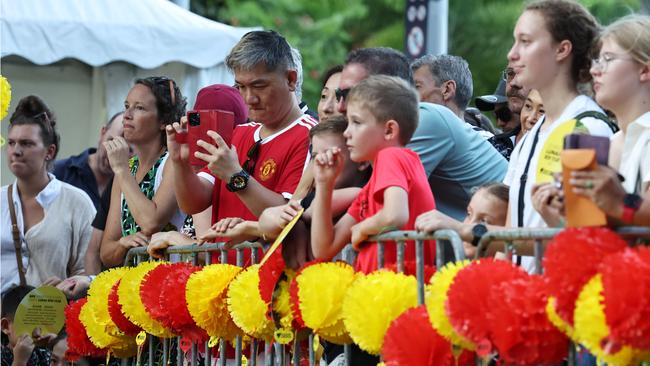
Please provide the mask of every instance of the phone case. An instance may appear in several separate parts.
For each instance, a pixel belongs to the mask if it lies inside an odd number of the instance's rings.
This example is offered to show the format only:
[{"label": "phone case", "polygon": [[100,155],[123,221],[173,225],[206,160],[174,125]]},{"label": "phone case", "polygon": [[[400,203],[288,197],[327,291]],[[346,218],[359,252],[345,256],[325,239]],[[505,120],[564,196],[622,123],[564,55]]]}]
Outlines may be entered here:
[{"label": "phone case", "polygon": [[[206,141],[214,145],[214,140],[206,133],[211,130],[217,132],[224,140],[228,147],[230,147],[234,126],[234,115],[231,111],[217,110],[195,110],[187,112],[188,120],[188,130],[187,143],[189,144],[190,152],[189,161],[192,166],[205,166],[206,162],[194,156],[196,151],[207,153],[204,148],[197,146],[197,141],[200,140]],[[190,119],[196,120],[191,115],[196,113],[200,116],[198,125],[191,122]]]},{"label": "phone case", "polygon": [[589,198],[573,193],[572,187],[569,183],[572,171],[581,170],[594,170],[598,165],[596,157],[597,154],[595,149],[569,149],[561,152],[562,172],[565,208],[567,227],[599,226],[606,225],[607,221],[605,213]]}]

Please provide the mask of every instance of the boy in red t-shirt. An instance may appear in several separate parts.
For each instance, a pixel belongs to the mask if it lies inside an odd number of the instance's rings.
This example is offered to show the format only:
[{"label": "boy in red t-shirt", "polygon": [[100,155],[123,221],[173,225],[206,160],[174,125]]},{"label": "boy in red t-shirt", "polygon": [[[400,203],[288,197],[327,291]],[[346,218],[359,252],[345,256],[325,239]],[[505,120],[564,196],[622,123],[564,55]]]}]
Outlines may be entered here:
[{"label": "boy in red t-shirt", "polygon": [[[377,75],[369,77],[350,90],[346,100],[348,124],[345,134],[351,160],[358,162],[368,161],[372,164],[373,172],[369,182],[361,191],[344,216],[334,225],[331,218],[332,195],[335,180],[342,168],[341,149],[333,148],[315,157],[314,171],[316,194],[313,204],[313,214],[311,230],[311,244],[314,255],[319,259],[332,259],[349,241],[358,252],[356,270],[367,273],[377,269],[377,244],[365,242],[367,238],[390,230],[413,230],[417,216],[434,208],[435,204],[422,163],[416,153],[403,147],[410,139],[418,124],[418,98],[415,90],[403,80],[395,77]],[[387,266],[396,263],[396,245],[386,242],[384,262]],[[426,241],[425,246],[425,263],[434,263],[435,247],[433,241]],[[407,243],[405,257],[407,261],[415,259],[415,249],[413,243]]]}]

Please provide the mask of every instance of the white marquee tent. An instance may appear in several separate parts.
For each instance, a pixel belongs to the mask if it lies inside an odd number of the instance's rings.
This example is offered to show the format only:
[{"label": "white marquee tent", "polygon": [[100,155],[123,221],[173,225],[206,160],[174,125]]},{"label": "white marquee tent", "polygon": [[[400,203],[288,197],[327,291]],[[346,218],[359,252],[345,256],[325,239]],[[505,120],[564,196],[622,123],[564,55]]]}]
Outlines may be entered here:
[{"label": "white marquee tent", "polygon": [[[231,27],[196,15],[166,0],[1,0],[0,5],[0,50],[1,56],[0,71],[11,83],[13,92],[10,114],[20,98],[30,94],[40,95],[57,114],[59,131],[62,137],[61,157],[79,153],[85,148],[96,144],[99,129],[109,116],[122,108],[124,98],[135,78],[153,75],[164,75],[176,79],[188,101],[188,106],[193,105],[195,94],[201,87],[215,83],[232,83],[232,78],[224,64],[225,57],[242,35],[252,29]],[[2,184],[7,184],[12,179],[3,160]],[[4,120],[1,130],[6,137],[7,124]]]}]

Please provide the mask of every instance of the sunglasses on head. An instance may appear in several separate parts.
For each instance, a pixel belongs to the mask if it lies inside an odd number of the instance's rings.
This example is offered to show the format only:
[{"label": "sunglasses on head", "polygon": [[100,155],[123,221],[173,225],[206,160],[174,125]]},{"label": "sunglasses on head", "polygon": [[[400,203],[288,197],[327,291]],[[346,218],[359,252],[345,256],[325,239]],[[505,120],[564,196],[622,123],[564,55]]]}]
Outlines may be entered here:
[{"label": "sunglasses on head", "polygon": [[176,104],[176,98],[174,89],[175,85],[175,83],[173,80],[163,76],[159,76],[161,77],[153,77],[151,78],[154,83],[160,84],[164,84],[169,87],[170,96],[171,104],[174,105]]},{"label": "sunglasses on head", "polygon": [[342,89],[338,88],[335,89],[335,94],[337,102],[341,102],[341,100],[345,100],[347,97],[349,93],[351,88]]},{"label": "sunglasses on head", "polygon": [[254,172],[257,159],[258,159],[260,147],[261,147],[262,139],[258,139],[255,143],[247,152],[247,159],[244,163],[242,167],[249,175],[254,175]]}]

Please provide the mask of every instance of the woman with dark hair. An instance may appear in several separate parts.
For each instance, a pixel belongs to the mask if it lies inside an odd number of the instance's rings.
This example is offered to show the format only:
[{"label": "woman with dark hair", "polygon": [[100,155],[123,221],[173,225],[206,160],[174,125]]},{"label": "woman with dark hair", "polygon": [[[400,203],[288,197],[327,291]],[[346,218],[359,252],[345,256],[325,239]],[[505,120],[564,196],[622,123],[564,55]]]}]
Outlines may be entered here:
[{"label": "woman with dark hair", "polygon": [[343,67],[342,65],[337,65],[327,70],[322,80],[322,90],[318,105],[318,115],[319,121],[323,121],[333,116],[342,114],[337,109],[336,89],[339,87],[339,82]]},{"label": "woman with dark hair", "polygon": [[[121,265],[128,250],[133,247],[147,246],[151,235],[157,232],[181,229],[186,215],[180,211],[175,197],[171,180],[163,178],[171,175],[170,166],[165,164],[168,156],[165,129],[166,125],[179,121],[185,112],[186,101],[177,85],[173,80],[163,77],[150,77],[137,80],[126,97],[123,120],[124,130],[124,137],[118,137],[105,143],[114,178],[106,227],[100,250],[100,256],[104,266],[111,267]],[[134,151],[131,159],[130,147]]]},{"label": "woman with dark hair", "polygon": [[10,120],[7,148],[9,168],[16,178],[15,182],[8,186],[3,186],[0,199],[2,203],[1,260],[2,294],[17,284],[36,286],[43,284],[56,285],[61,279],[84,272],[84,257],[91,234],[91,224],[95,210],[90,198],[81,190],[58,180],[48,171],[58,152],[60,139],[55,127],[56,123],[55,116],[38,96],[28,96],[20,100]]}]

